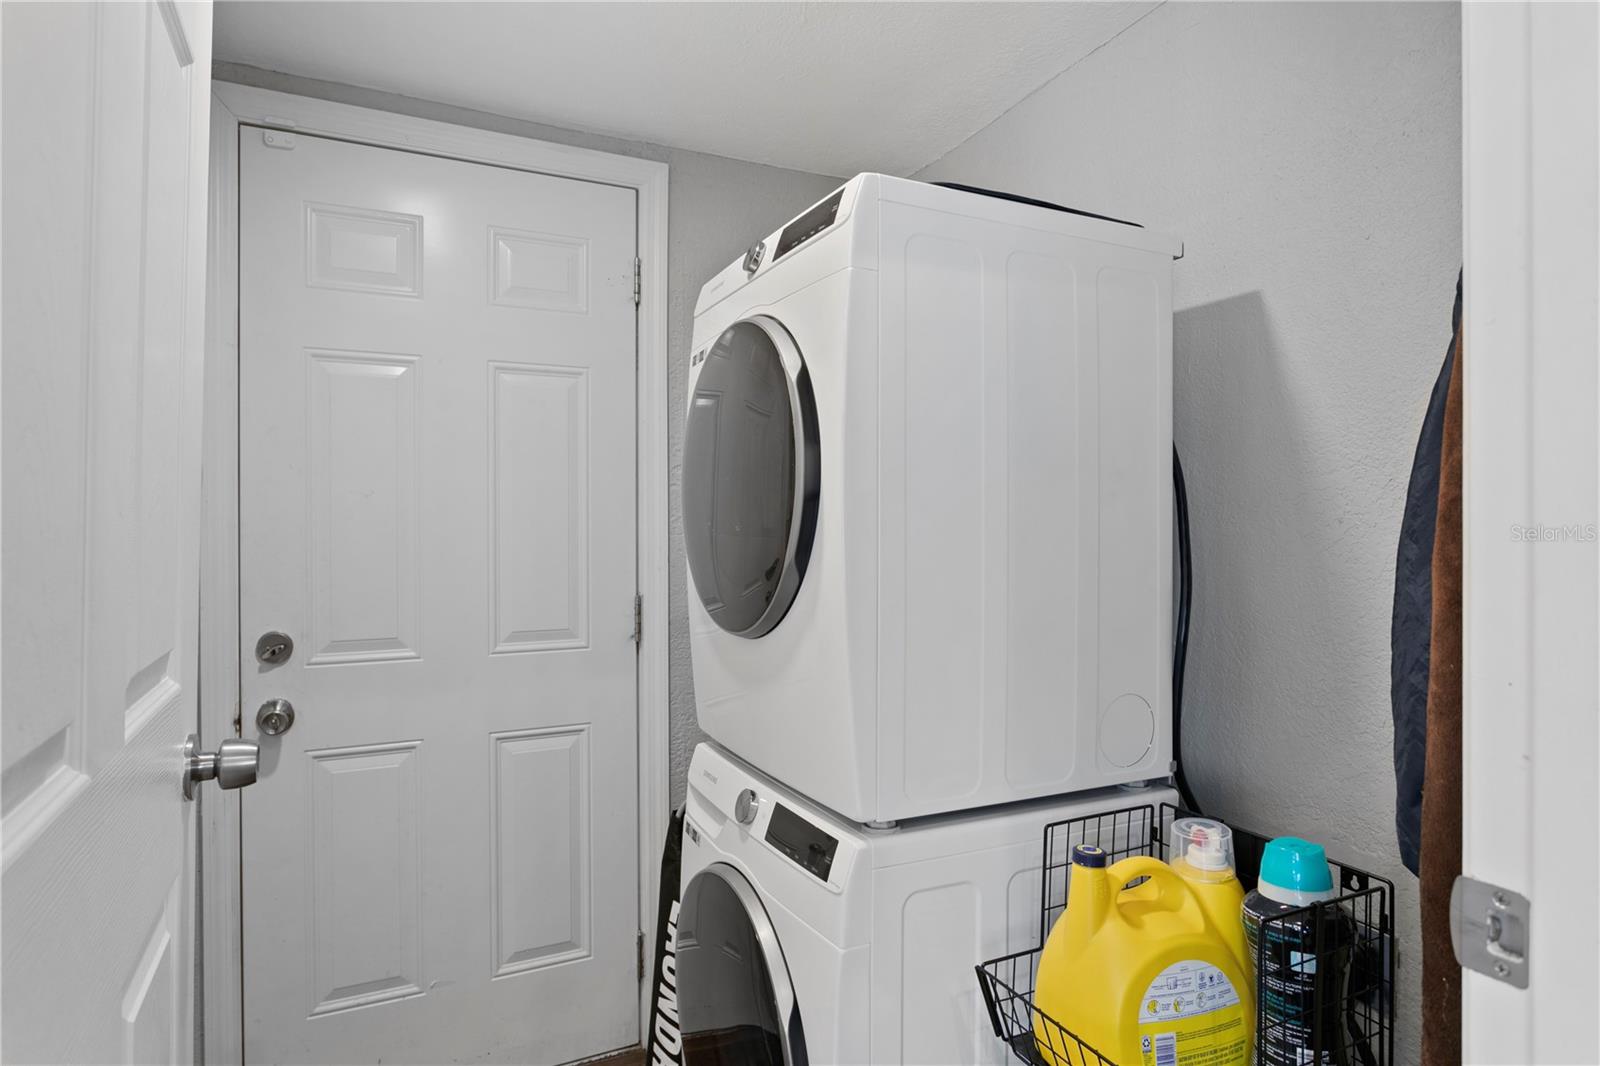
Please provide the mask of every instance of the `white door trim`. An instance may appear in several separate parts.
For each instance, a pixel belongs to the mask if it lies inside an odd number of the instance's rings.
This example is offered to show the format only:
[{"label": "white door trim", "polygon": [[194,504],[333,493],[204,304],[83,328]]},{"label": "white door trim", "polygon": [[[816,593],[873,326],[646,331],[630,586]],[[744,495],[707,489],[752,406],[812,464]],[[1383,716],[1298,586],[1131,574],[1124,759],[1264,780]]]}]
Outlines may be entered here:
[{"label": "white door trim", "polygon": [[[237,286],[239,126],[273,126],[363,143],[635,189],[642,282],[638,318],[637,578],[644,614],[638,660],[639,928],[652,945],[658,897],[659,855],[669,816],[667,594],[668,538],[668,335],[667,330],[668,168],[665,164],[234,84],[216,83],[213,88],[212,149],[207,333],[204,528],[201,589],[201,709],[206,744],[234,733],[239,697],[237,456],[238,318]],[[237,793],[213,790],[202,805],[205,1059],[212,1063],[242,1062],[239,811]],[[648,982],[640,987],[640,1037],[649,1025]]]},{"label": "white door trim", "polygon": [[1594,886],[1600,872],[1594,840],[1599,688],[1594,662],[1600,631],[1600,548],[1595,538],[1600,492],[1597,291],[1600,286],[1600,160],[1597,156],[1600,20],[1588,4],[1463,4],[1464,411],[1463,798],[1462,870],[1466,875],[1530,897],[1529,986],[1525,991],[1470,970],[1462,975],[1463,1061],[1530,1064],[1593,1061],[1600,990]]}]

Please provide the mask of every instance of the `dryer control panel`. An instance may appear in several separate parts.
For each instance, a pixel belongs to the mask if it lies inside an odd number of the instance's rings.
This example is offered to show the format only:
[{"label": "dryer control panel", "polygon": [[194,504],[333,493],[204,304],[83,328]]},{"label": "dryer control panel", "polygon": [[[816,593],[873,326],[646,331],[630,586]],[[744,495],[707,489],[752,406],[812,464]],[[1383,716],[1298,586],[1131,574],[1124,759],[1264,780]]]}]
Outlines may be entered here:
[{"label": "dryer control panel", "polygon": [[821,881],[827,883],[838,843],[836,839],[780,803],[774,803],[764,840]]},{"label": "dryer control panel", "polygon": [[[695,305],[694,314],[698,317],[748,284],[757,282],[782,263],[788,263],[803,248],[826,243],[826,237],[849,228],[864,186],[875,175],[860,175],[836,189],[781,227],[753,245],[704,284]],[[877,246],[876,229],[853,240],[863,248],[852,253],[853,244],[849,241],[836,247],[832,255],[814,263],[794,282],[798,286],[842,268],[856,266],[872,269]],[[711,335],[695,334],[697,343],[709,344],[727,323],[721,323]],[[779,289],[768,289],[769,294],[784,295]]]},{"label": "dryer control panel", "polygon": [[[837,219],[845,190],[843,186],[826,199],[815,205],[784,227],[779,237],[774,258],[775,262],[808,240],[832,226]],[[747,272],[754,272],[747,262]]]}]

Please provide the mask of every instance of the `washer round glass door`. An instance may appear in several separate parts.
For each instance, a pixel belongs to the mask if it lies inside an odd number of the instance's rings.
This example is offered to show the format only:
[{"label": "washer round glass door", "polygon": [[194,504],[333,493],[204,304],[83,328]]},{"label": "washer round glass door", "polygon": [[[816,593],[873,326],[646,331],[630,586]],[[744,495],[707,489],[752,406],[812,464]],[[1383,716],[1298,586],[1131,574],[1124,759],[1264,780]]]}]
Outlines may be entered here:
[{"label": "washer round glass door", "polygon": [[814,539],[820,477],[816,410],[809,375],[798,347],[782,324],[764,315],[730,325],[703,354],[686,422],[683,491],[686,555],[697,594],[709,615],[724,631],[751,639],[775,628],[790,608],[804,578]]},{"label": "washer round glass door", "polygon": [[693,877],[683,894],[677,926],[676,970],[679,1018],[684,1066],[809,1066],[799,1009],[776,932],[750,883],[732,866],[716,862]]}]

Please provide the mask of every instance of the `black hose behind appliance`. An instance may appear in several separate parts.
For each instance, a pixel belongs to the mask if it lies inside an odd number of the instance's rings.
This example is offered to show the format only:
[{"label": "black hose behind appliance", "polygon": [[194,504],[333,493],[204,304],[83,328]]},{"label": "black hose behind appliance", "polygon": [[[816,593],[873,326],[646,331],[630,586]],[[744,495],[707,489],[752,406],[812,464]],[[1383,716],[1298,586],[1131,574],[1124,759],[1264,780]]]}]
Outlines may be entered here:
[{"label": "black hose behind appliance", "polygon": [[1173,655],[1172,699],[1174,779],[1183,806],[1190,812],[1200,813],[1200,808],[1189,785],[1184,769],[1181,736],[1184,681],[1192,604],[1192,563],[1189,516],[1185,477],[1178,451],[1173,445],[1173,478],[1179,560],[1179,590]]}]

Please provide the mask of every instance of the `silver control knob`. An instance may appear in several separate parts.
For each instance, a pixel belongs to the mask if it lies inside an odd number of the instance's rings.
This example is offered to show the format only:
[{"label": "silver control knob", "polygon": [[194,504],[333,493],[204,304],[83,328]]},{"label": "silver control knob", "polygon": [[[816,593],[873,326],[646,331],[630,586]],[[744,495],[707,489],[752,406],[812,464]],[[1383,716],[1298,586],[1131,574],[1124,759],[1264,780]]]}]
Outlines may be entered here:
[{"label": "silver control knob", "polygon": [[754,821],[760,802],[758,795],[753,789],[746,788],[741,791],[736,799],[734,813],[736,821],[743,825],[749,825]]}]

